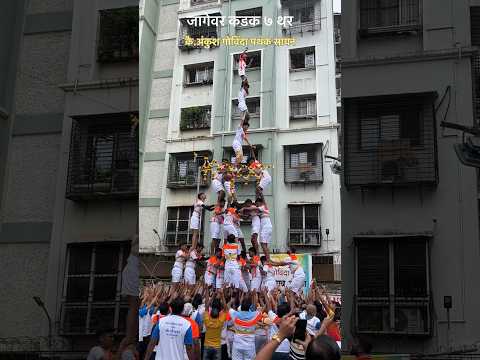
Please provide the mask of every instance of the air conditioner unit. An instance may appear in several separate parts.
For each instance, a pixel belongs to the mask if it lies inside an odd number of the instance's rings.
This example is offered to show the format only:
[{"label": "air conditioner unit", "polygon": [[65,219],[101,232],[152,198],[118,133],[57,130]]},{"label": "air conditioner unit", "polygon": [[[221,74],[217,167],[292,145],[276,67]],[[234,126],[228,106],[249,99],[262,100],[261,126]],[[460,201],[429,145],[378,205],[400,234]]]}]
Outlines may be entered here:
[{"label": "air conditioner unit", "polygon": [[396,308],[395,311],[396,316],[395,321],[395,328],[396,332],[399,332],[412,334],[419,333],[425,333],[426,326],[424,317],[422,313],[423,307],[404,307],[402,308]]}]

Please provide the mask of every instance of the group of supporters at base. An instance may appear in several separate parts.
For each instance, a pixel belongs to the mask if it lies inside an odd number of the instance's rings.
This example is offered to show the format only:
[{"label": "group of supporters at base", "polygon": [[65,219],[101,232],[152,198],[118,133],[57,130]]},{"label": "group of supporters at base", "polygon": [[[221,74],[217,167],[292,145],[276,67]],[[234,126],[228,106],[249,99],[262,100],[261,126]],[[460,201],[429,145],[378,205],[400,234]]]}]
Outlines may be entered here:
[{"label": "group of supporters at base", "polygon": [[[339,356],[341,338],[339,329],[340,311],[340,304],[332,301],[323,287],[318,286],[313,282],[307,295],[299,294],[284,288],[274,288],[271,292],[266,289],[247,292],[232,287],[219,289],[209,287],[201,281],[192,287],[185,284],[164,284],[160,283],[144,288],[139,313],[139,351],[141,359],[155,360],[235,360],[270,359],[285,360],[313,359],[319,345],[331,347],[331,353]],[[289,329],[296,321],[303,322],[303,334],[292,336]],[[333,356],[324,359],[338,359]]]}]

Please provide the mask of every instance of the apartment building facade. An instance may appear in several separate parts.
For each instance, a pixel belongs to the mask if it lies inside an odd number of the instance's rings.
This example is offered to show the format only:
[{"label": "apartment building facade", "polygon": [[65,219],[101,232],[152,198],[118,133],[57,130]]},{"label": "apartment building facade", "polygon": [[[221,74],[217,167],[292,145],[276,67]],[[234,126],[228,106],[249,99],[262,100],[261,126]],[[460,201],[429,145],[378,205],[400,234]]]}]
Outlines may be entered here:
[{"label": "apartment building facade", "polygon": [[366,336],[373,345],[373,351],[378,353],[427,354],[475,351],[480,331],[478,308],[480,293],[478,286],[479,260],[479,243],[477,174],[474,168],[463,166],[456,156],[453,145],[462,141],[462,133],[441,126],[442,121],[468,126],[478,125],[478,106],[475,112],[474,103],[478,104],[478,71],[479,19],[478,1],[452,1],[404,0],[385,2],[359,0],[342,2],[342,99],[343,103],[342,140],[342,269],[342,318],[343,342],[347,348],[355,336]]},{"label": "apartment building facade", "polygon": [[128,255],[131,236],[135,233],[138,207],[138,132],[133,125],[138,112],[138,1],[32,0],[28,1],[11,1],[4,13],[2,3],[3,34],[12,36],[6,29],[13,29],[16,36],[8,56],[1,58],[8,67],[4,107],[5,120],[2,124],[2,183],[0,254],[2,266],[2,323],[0,327],[0,357],[11,359],[35,359],[39,357],[84,359],[89,349],[96,342],[95,333],[101,328],[111,328],[118,335],[124,334],[127,306],[121,296],[121,271]]},{"label": "apartment building facade", "polygon": [[[295,46],[249,46],[248,55],[253,62],[247,72],[250,88],[247,104],[251,116],[249,135],[250,142],[256,146],[255,157],[269,166],[273,181],[264,195],[271,211],[274,230],[271,247],[276,252],[284,251],[291,244],[300,251],[314,253],[314,276],[325,281],[340,281],[340,217],[339,178],[329,169],[330,161],[324,155],[337,156],[337,107],[335,87],[334,26],[331,1],[295,1],[269,2],[245,0],[241,1],[164,1],[160,4],[156,46],[151,82],[145,85],[150,88],[149,108],[145,115],[145,126],[141,141],[144,145],[140,192],[140,247],[150,274],[168,278],[171,258],[159,256],[173,253],[182,242],[188,242],[191,236],[188,227],[188,220],[199,182],[201,191],[208,191],[209,201],[213,202],[216,196],[208,187],[209,181],[198,177],[198,168],[206,157],[219,161],[232,158],[232,139],[240,120],[237,110],[237,96],[240,86],[240,79],[237,73],[237,60],[244,46],[223,46],[207,48],[191,48],[183,40],[185,34],[194,37],[223,37],[236,35],[242,37],[295,38]],[[279,16],[293,16],[293,25],[284,27],[277,24],[248,27],[230,25],[192,28],[186,19],[203,15],[240,16],[259,16],[275,19]],[[255,197],[254,181],[237,183],[239,201]],[[202,238],[207,248],[210,242],[209,226],[203,226]],[[242,228],[249,244],[250,226],[245,223]],[[245,148],[245,154],[252,159],[251,149]],[[202,222],[208,225],[208,214]]]}]

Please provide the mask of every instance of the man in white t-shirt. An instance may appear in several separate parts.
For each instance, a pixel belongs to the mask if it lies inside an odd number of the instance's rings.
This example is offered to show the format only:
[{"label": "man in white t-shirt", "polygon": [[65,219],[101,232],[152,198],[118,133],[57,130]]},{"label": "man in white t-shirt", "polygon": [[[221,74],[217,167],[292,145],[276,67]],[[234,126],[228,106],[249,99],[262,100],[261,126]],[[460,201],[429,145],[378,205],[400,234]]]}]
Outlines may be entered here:
[{"label": "man in white t-shirt", "polygon": [[321,323],[320,319],[316,316],[316,312],[317,312],[315,305],[311,304],[309,304],[304,311],[299,314],[299,318],[307,320],[307,332],[311,335],[315,337],[320,329]]},{"label": "man in white t-shirt", "polygon": [[170,305],[172,311],[171,315],[166,316],[160,319],[152,332],[151,338],[144,358],[149,360],[155,346],[158,344],[155,360],[162,360],[167,359],[170,360],[184,360],[185,349],[189,360],[194,360],[194,355],[192,349],[193,341],[192,330],[190,322],[181,316],[184,308],[184,300],[180,297],[173,300]]}]

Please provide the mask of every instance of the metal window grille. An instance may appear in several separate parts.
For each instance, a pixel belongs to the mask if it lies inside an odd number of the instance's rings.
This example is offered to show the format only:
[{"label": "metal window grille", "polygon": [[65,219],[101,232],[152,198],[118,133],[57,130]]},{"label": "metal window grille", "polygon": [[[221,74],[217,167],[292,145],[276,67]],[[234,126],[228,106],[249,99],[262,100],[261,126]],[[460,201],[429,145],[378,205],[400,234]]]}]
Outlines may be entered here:
[{"label": "metal window grille", "polygon": [[295,49],[290,51],[290,65],[291,69],[296,69],[315,68],[315,47],[309,47],[305,48]]},{"label": "metal window grille", "polygon": [[431,312],[429,283],[428,278],[428,237],[407,236],[399,238],[366,238],[356,239],[356,279],[355,316],[355,326],[358,333],[388,334],[429,335],[431,331],[430,316]]},{"label": "metal window grille", "polygon": [[[478,53],[471,58],[472,64],[472,78],[473,92],[474,114],[477,124],[480,124],[480,54]],[[480,47],[480,6],[470,6],[471,42],[472,46]]]},{"label": "metal window grille", "polygon": [[286,25],[283,30],[286,34],[290,36],[293,34],[312,32],[319,31],[321,28],[321,17],[319,11],[321,10],[315,8],[315,1],[302,1],[304,2],[287,1],[284,5],[288,10],[289,16],[293,17],[292,25]]},{"label": "metal window grille", "polygon": [[193,86],[198,85],[213,84],[214,65],[212,61],[212,63],[200,64],[185,66],[185,77],[184,86]]},{"label": "metal window grille", "polygon": [[[262,7],[259,7],[255,8],[241,10],[236,12],[236,16],[239,17],[251,17],[255,16],[262,17]],[[240,24],[235,26],[238,28],[253,27],[250,25],[244,25]],[[257,26],[261,26],[261,24]]]},{"label": "metal window grille", "polygon": [[[247,98],[246,100],[246,104],[249,112],[250,120],[250,125],[252,128],[252,123],[254,119],[258,119],[259,121],[260,116],[261,102],[260,97],[253,97],[251,98]],[[239,121],[241,118],[241,113],[238,109],[238,100],[233,100],[232,103],[232,121]]]},{"label": "metal window grille", "polygon": [[168,188],[196,188],[199,181],[201,187],[206,187],[209,183],[208,179],[204,179],[198,171],[200,166],[204,163],[204,157],[208,157],[211,161],[212,156],[210,152],[198,152],[196,159],[194,153],[184,153],[170,154],[167,185]]},{"label": "metal window grille", "polygon": [[202,106],[200,107],[193,107],[185,108],[181,109],[181,113],[180,130],[183,131],[192,130],[209,129],[211,121],[211,106]]},{"label": "metal window grille", "polygon": [[122,270],[125,264],[129,246],[129,242],[103,242],[101,243],[69,244],[67,251],[67,259],[61,309],[61,327],[60,332],[64,335],[83,335],[94,334],[98,329],[108,327],[112,328],[116,334],[124,333],[126,328],[125,320],[128,309],[128,304],[121,300],[121,294]]},{"label": "metal window grille", "polygon": [[322,183],[323,179],[322,144],[309,144],[305,145],[285,146],[284,175],[284,179],[285,183],[297,183],[301,184],[316,183]]},{"label": "metal window grille", "polygon": [[289,245],[300,245],[321,246],[321,241],[320,210],[320,205],[316,204],[311,204],[307,205],[289,205]]},{"label": "metal window grille", "polygon": [[309,118],[316,118],[316,96],[306,97],[290,97],[290,119],[295,119],[302,118],[300,119]]},{"label": "metal window grille", "polygon": [[[188,36],[194,39],[203,38],[201,37],[208,38],[217,38],[217,32],[218,30],[216,26],[212,25],[210,26],[203,24],[200,26],[192,26],[187,24],[186,19],[180,19],[181,23],[179,40],[178,45],[181,50],[187,50],[192,49],[198,47],[195,45],[186,45],[183,37]],[[220,16],[219,12],[218,13],[210,14],[212,16]],[[215,47],[216,45],[211,44],[211,47]]]},{"label": "metal window grille", "polygon": [[384,96],[380,97],[349,99],[345,99],[344,134],[344,174],[347,187],[364,186],[423,184],[435,185],[438,181],[436,145],[435,118],[433,104],[434,93],[424,93],[420,94]]},{"label": "metal window grille", "polygon": [[100,115],[93,117],[81,117],[73,119],[68,172],[66,198],[74,200],[104,197],[121,197],[132,198],[137,196],[138,192],[138,137],[137,130],[132,134],[130,114],[122,114]]},{"label": "metal window grille", "polygon": [[[255,51],[253,52],[248,52],[247,55],[248,58],[247,63],[250,63],[249,69],[250,71],[253,69],[261,68],[261,51]],[[238,69],[238,65],[240,54],[235,54],[233,57],[234,63],[232,68],[235,73]]]},{"label": "metal window grille", "polygon": [[114,62],[134,60],[138,59],[139,50],[138,49],[139,44],[138,39],[138,25],[139,21],[138,12],[138,7],[125,7],[125,8],[102,10],[100,11],[98,48],[97,49],[97,58],[99,62]]},{"label": "metal window grille", "polygon": [[360,29],[364,31],[381,32],[393,30],[393,31],[417,29],[421,28],[421,0],[360,0]]},{"label": "metal window grille", "polygon": [[216,0],[191,0],[191,6],[201,5],[204,4],[211,3],[215,3],[218,1]]},{"label": "metal window grille", "polygon": [[[182,244],[191,244],[193,235],[192,231],[189,226],[190,220],[191,214],[192,216],[193,207],[183,206],[181,207],[168,207],[167,212],[166,244],[166,246],[179,246]],[[201,224],[201,228],[199,232],[200,237],[198,241],[203,242],[204,219],[202,219]]]}]

